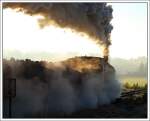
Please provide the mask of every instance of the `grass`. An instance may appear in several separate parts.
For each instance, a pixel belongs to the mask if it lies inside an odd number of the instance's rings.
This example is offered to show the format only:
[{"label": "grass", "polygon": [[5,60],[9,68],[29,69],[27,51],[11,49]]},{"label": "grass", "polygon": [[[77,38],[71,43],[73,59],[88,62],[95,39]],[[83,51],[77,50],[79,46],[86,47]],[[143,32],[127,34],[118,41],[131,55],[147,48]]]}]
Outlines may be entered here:
[{"label": "grass", "polygon": [[147,79],[143,77],[129,77],[125,76],[127,77],[121,77],[120,79],[123,84],[123,85],[127,87],[127,86],[130,87],[136,87],[134,86],[143,87],[146,85],[147,85]]}]

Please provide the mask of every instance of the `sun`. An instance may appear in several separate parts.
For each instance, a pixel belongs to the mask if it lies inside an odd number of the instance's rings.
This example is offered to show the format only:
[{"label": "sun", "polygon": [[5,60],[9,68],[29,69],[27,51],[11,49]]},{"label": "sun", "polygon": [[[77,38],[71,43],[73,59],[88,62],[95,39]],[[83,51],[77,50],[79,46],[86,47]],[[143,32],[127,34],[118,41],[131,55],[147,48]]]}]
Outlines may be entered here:
[{"label": "sun", "polygon": [[[75,53],[80,56],[86,55],[91,56],[95,55],[99,56],[103,56],[99,46],[90,37],[84,33],[75,32],[75,31],[68,28],[61,28],[57,26],[52,24],[43,28],[40,28],[38,21],[38,19],[42,18],[42,16],[33,16],[27,15],[21,12],[17,12],[11,9],[4,9],[3,12],[3,48],[5,51],[10,50],[16,50],[24,53],[37,52],[42,52],[58,54],[58,53],[64,55],[68,53]],[[77,55],[73,55],[71,56],[75,56]]]}]

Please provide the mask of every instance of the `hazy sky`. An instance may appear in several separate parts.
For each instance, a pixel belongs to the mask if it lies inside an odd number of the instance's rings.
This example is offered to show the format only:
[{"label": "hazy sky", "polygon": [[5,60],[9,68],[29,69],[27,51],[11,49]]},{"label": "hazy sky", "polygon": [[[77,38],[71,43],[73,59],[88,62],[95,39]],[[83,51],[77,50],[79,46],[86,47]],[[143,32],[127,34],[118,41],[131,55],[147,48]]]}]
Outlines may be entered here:
[{"label": "hazy sky", "polygon": [[[3,39],[4,57],[17,56],[21,58],[32,57],[35,59],[41,59],[39,58],[47,59],[58,58],[57,55],[63,57],[62,53],[65,56],[71,56],[67,54],[69,51],[71,55],[99,55],[101,54],[99,47],[90,41],[86,41],[86,38],[81,37],[77,37],[75,34],[71,34],[69,30],[66,34],[63,30],[53,29],[53,27],[46,28],[41,30],[38,27],[36,19],[30,16],[19,13],[12,12],[11,10],[4,10],[3,15]],[[113,18],[111,22],[114,28],[111,35],[112,43],[110,50],[110,57],[131,58],[135,58],[141,56],[147,56],[147,3],[110,3],[113,8]]]},{"label": "hazy sky", "polygon": [[114,28],[111,35],[112,41],[112,45],[110,51],[110,55],[113,57],[132,58],[140,56],[147,56],[147,4],[145,3],[111,3],[111,4],[113,8],[113,17],[112,22],[111,22]]}]

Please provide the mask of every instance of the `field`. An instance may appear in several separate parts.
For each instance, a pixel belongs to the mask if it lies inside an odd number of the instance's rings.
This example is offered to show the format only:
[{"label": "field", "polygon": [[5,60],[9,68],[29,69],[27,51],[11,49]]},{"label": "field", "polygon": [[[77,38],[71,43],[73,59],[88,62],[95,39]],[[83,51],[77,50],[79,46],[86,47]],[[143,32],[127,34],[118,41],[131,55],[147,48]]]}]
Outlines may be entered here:
[{"label": "field", "polygon": [[131,87],[134,86],[144,87],[147,83],[147,79],[143,77],[133,77],[129,76],[126,76],[118,78],[120,79],[124,86],[127,85]]}]

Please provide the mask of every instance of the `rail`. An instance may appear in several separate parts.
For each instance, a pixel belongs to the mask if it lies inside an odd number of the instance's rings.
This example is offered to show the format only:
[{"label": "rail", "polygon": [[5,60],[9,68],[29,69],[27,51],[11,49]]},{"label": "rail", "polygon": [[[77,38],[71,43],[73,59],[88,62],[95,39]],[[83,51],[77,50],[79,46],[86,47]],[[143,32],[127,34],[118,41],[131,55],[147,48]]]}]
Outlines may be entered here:
[{"label": "rail", "polygon": [[136,89],[136,90],[125,92],[122,93],[120,98],[126,97],[129,96],[133,96],[134,95],[147,93],[147,89]]}]

